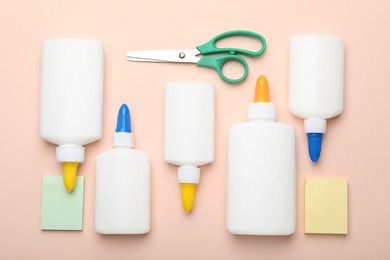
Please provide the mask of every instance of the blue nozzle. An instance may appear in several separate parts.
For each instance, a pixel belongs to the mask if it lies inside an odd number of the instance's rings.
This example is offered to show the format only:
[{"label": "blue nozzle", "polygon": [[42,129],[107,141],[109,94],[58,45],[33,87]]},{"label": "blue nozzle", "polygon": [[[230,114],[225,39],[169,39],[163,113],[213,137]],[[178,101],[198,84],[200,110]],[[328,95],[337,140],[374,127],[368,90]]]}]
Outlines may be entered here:
[{"label": "blue nozzle", "polygon": [[310,157],[312,162],[315,163],[318,161],[320,156],[322,143],[322,138],[323,134],[321,133],[307,133],[308,141],[308,148]]},{"label": "blue nozzle", "polygon": [[128,107],[126,104],[122,104],[118,113],[117,123],[116,132],[124,132],[131,133],[130,116],[130,112]]}]

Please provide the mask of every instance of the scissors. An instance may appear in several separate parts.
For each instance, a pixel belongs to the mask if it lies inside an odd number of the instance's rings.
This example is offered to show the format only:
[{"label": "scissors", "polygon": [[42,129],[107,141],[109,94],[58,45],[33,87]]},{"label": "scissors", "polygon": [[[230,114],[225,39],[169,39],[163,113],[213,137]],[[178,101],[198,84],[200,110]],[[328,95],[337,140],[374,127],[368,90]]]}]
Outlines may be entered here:
[{"label": "scissors", "polygon": [[[206,67],[216,70],[221,78],[226,82],[231,83],[238,83],[243,81],[247,76],[249,71],[247,62],[241,57],[236,54],[240,54],[252,57],[259,56],[265,51],[266,46],[266,42],[263,36],[254,32],[242,30],[234,30],[219,34],[207,42],[196,47],[196,49],[157,50],[152,50],[130,51],[126,53],[127,60],[141,62],[170,62],[191,63],[195,63],[199,66]],[[244,36],[259,39],[261,42],[261,49],[257,51],[253,51],[235,48],[216,48],[216,41],[233,36]],[[224,64],[229,61],[235,61],[241,63],[244,68],[244,73],[240,78],[236,79],[229,78],[224,75],[222,71]],[[213,55],[216,54],[222,54],[224,53],[227,55]]]}]

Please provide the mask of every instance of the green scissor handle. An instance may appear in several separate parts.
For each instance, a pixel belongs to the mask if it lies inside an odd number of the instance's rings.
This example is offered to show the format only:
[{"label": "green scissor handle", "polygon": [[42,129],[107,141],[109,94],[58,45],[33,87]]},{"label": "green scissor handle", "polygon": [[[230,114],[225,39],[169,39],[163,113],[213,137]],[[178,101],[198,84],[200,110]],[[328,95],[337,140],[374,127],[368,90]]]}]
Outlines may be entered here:
[{"label": "green scissor handle", "polygon": [[[242,57],[234,55],[225,55],[221,56],[204,56],[198,61],[197,65],[200,66],[211,68],[216,70],[221,78],[226,82],[231,83],[237,83],[241,82],[247,77],[248,73],[248,67],[247,63]],[[223,74],[222,69],[224,65],[224,64],[229,61],[236,61],[240,63],[244,66],[244,74],[238,79],[232,79],[227,77]]]},{"label": "green scissor handle", "polygon": [[[266,46],[266,42],[263,36],[257,33],[249,31],[243,30],[235,30],[231,31],[225,32],[216,36],[209,41],[201,45],[196,47],[203,55],[208,54],[228,53],[233,55],[237,54],[241,54],[249,56],[258,56],[262,54],[265,50]],[[217,48],[215,44],[218,41],[225,38],[231,37],[234,36],[243,36],[260,39],[262,45],[260,50],[256,51],[251,51],[243,49],[233,48]]]},{"label": "green scissor handle", "polygon": [[[248,73],[248,66],[245,60],[236,54],[241,54],[249,56],[258,56],[262,54],[265,50],[266,46],[266,42],[263,36],[257,33],[249,31],[241,30],[233,30],[220,34],[213,38],[209,41],[202,45],[196,47],[204,56],[200,59],[197,64],[199,66],[208,67],[216,70],[221,78],[226,82],[231,83],[238,83],[243,81],[247,77]],[[243,49],[233,48],[216,48],[216,42],[222,39],[227,38],[233,36],[244,36],[259,39],[262,45],[259,51],[252,51]],[[227,77],[223,74],[222,69],[224,64],[229,61],[235,61],[241,63],[244,67],[244,73],[241,78],[237,79],[232,79]],[[229,55],[217,56],[205,56],[209,54],[219,54],[222,53],[226,53]]]}]

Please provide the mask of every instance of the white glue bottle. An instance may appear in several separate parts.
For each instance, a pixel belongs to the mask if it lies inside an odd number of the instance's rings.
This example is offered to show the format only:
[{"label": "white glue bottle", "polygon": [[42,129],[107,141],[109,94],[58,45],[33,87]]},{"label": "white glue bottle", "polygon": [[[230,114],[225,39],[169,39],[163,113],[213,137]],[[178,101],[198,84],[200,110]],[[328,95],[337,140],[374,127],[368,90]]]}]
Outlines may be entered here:
[{"label": "white glue bottle", "polygon": [[228,135],[228,165],[227,188],[227,228],[230,233],[240,235],[289,235],[295,232],[296,222],[296,172],[295,149],[295,131],[292,126],[274,121],[276,116],[274,104],[269,102],[268,85],[265,76],[260,76],[257,81],[255,98],[255,102],[251,103],[248,108],[248,122],[236,124],[230,127]]},{"label": "white glue bottle", "polygon": [[124,103],[119,110],[116,132],[113,135],[113,146],[114,148],[99,155],[96,161],[96,180],[95,203],[95,231],[102,234],[143,234],[149,232],[150,228],[150,164],[149,157],[144,153],[134,149],[134,137],[131,131],[129,108]]},{"label": "white glue bottle", "polygon": [[64,186],[70,193],[75,186],[76,181],[78,164],[84,161],[84,146],[101,138],[102,132],[103,88],[103,44],[94,40],[62,39],[48,40],[43,42],[42,54],[41,75],[40,118],[40,134],[43,139],[51,143],[58,145],[56,149],[56,160],[63,164]]},{"label": "white glue bottle", "polygon": [[182,204],[186,213],[189,213],[192,209],[195,197],[196,188],[200,180],[200,169],[197,167],[214,161],[214,145],[215,123],[215,102],[214,85],[206,83],[168,83],[166,86],[165,96],[164,127],[164,157],[165,161],[179,166],[178,171],[178,180],[181,185],[182,193]]},{"label": "white glue bottle", "polygon": [[344,43],[342,38],[330,35],[298,35],[292,37],[290,41],[289,89],[289,108],[290,112],[299,117],[304,118],[304,129],[307,134],[308,140],[308,149],[311,160],[314,164],[319,160],[322,144],[322,137],[326,130],[326,119],[334,117],[342,113],[343,109],[344,75]]}]

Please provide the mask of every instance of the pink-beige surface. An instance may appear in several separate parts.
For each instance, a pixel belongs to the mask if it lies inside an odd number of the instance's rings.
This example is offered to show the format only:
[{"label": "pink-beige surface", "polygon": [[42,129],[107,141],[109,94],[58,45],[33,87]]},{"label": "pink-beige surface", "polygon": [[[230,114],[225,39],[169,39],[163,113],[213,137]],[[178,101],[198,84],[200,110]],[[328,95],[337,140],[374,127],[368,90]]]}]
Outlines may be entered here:
[{"label": "pink-beige surface", "polygon": [[[389,79],[390,71],[390,2],[386,0],[360,1],[312,1],[308,0],[284,1],[245,0],[239,1],[216,0],[182,1],[176,0],[154,1],[98,1],[0,0],[0,157],[1,169],[0,192],[0,259],[346,259],[390,259],[390,173],[389,169],[390,125]],[[55,146],[42,140],[39,135],[39,103],[41,42],[51,38],[88,38],[102,40],[105,50],[104,114],[103,139],[86,147],[86,159],[79,172],[85,177],[84,230],[80,232],[40,231],[41,184],[43,175],[60,175],[61,169],[55,158]],[[277,107],[278,120],[293,125],[297,131],[297,230],[294,235],[285,237],[234,236],[226,231],[226,159],[227,129],[231,124],[246,120],[246,107],[253,97],[255,81],[260,74],[266,75],[269,81],[271,98]],[[117,110],[122,103],[128,103],[132,112],[132,124],[136,139],[136,148],[150,154],[152,174],[151,231],[148,235],[128,236],[103,236],[94,232],[95,157],[111,147],[111,136],[115,126]],[[288,45],[290,36],[303,33],[336,34],[345,39],[345,108],[342,115],[329,121],[320,162],[315,166],[309,161],[302,120],[290,114],[287,107],[288,73]],[[176,167],[163,161],[163,102],[164,84],[173,81],[190,81],[213,82],[216,87],[216,153],[215,162],[202,168],[202,175],[193,212],[187,216],[181,207],[179,186],[177,182]],[[228,85],[220,79],[215,71],[191,65],[139,63],[128,63],[124,58],[125,51],[143,49],[192,48],[219,33],[234,29],[244,29],[259,32],[267,39],[267,51],[259,59],[247,58],[250,74],[245,82],[236,86]],[[304,178],[337,178],[349,179],[349,234],[345,236],[335,235],[305,235],[303,231],[304,223]]]}]

